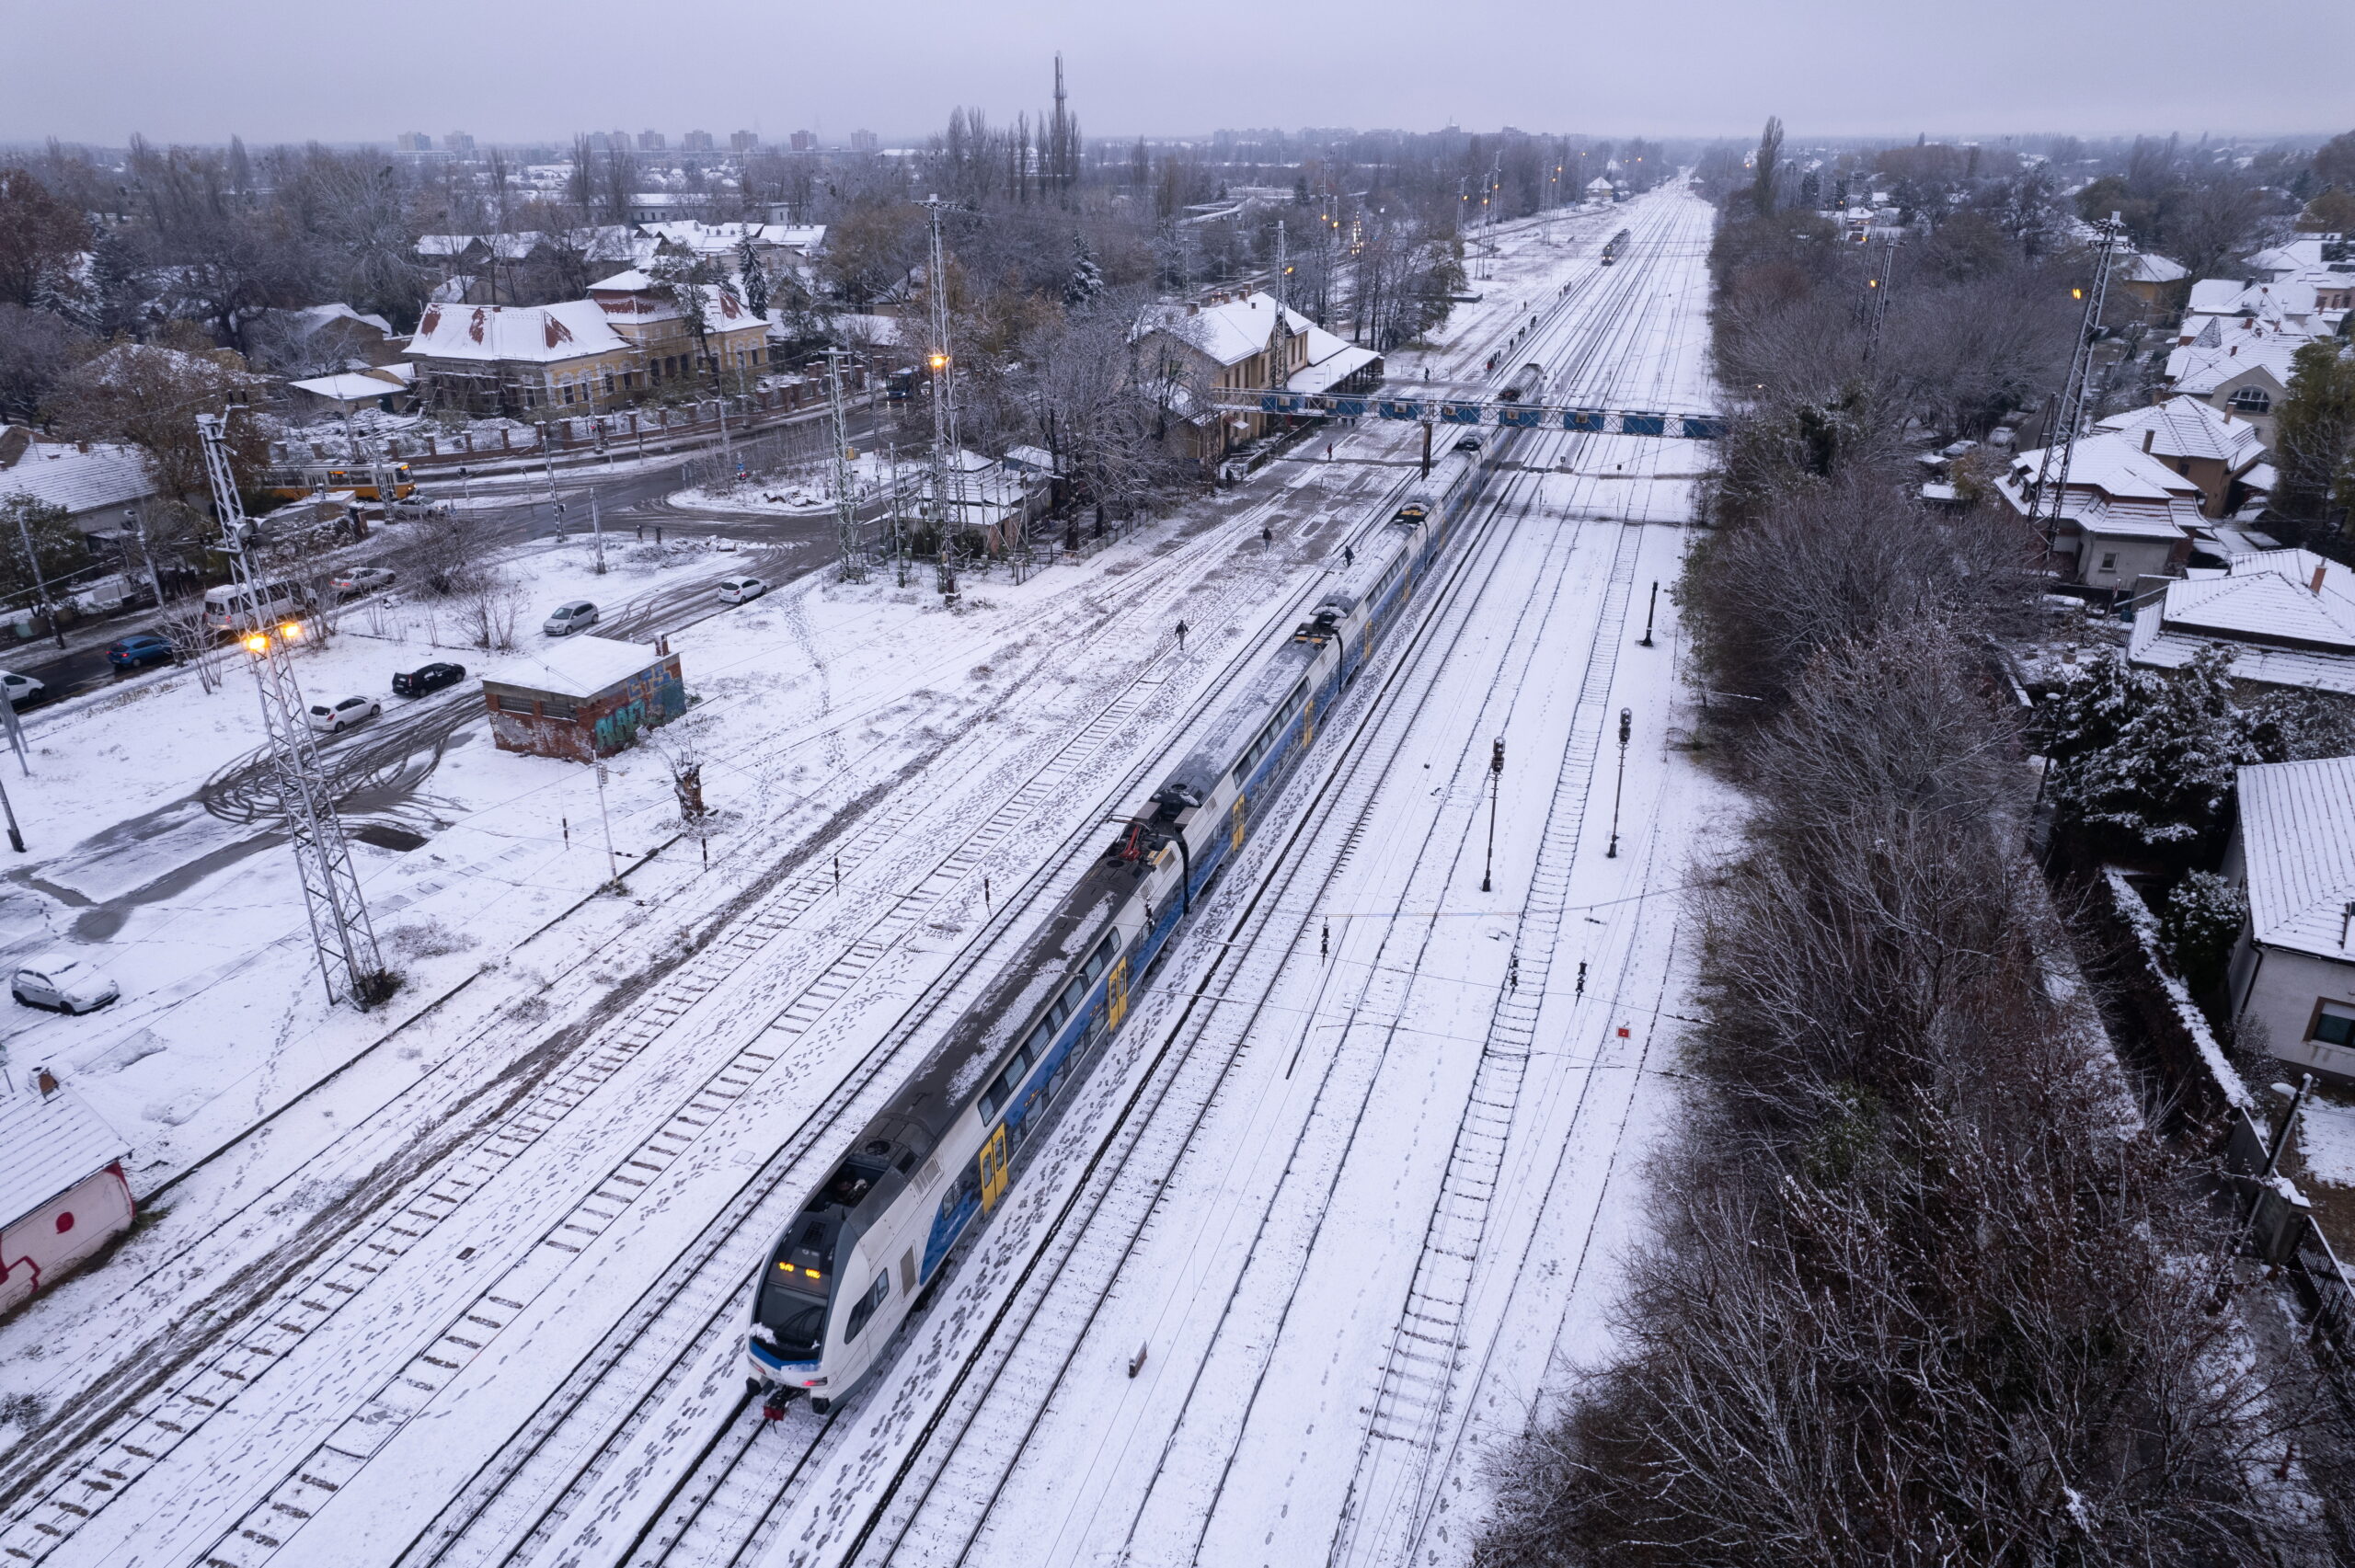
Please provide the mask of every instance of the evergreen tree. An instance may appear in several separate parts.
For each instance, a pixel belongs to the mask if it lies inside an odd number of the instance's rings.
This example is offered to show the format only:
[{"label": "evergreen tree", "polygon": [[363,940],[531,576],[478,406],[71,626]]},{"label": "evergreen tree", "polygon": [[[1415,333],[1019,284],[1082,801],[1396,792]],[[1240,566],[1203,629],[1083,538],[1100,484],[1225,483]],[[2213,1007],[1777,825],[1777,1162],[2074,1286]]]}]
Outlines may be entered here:
[{"label": "evergreen tree", "polygon": [[771,297],[769,280],[749,234],[741,241],[738,251],[739,272],[744,302],[755,315],[765,316]]},{"label": "evergreen tree", "polygon": [[2309,545],[2326,543],[2329,532],[2349,530],[2349,512],[2355,509],[2355,352],[2338,339],[2322,339],[2303,345],[2296,351],[2287,395],[2276,416],[2275,440],[2282,484],[2275,498],[2275,515],[2299,523]]},{"label": "evergreen tree", "polygon": [[2048,701],[2038,724],[2041,744],[2053,767],[2051,792],[2063,813],[2086,828],[2111,832],[2145,850],[2194,851],[2226,827],[2237,767],[2262,760],[2250,720],[2233,702],[2227,650],[2209,647],[2177,672],[2134,669],[2117,650],[2107,650],[2084,676]]},{"label": "evergreen tree", "polygon": [[1103,292],[1106,282],[1100,267],[1084,234],[1075,232],[1074,237],[1074,258],[1073,268],[1063,290],[1065,305],[1075,309],[1084,307]]}]

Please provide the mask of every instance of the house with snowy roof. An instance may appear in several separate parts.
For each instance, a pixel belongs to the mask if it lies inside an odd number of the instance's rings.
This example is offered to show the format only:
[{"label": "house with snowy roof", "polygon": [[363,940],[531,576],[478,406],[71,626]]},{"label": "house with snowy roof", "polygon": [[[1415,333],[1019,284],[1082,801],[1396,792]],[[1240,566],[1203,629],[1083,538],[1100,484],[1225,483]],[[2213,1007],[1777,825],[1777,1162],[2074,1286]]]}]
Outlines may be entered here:
[{"label": "house with snowy roof", "polygon": [[2188,276],[2188,269],[2168,258],[2151,253],[2136,253],[2122,258],[2117,279],[2120,289],[2142,306],[2146,317],[2156,316],[2172,307],[2172,296]]},{"label": "house with snowy roof", "polygon": [[462,409],[471,414],[526,417],[551,409],[591,412],[638,371],[639,360],[631,342],[608,323],[605,312],[592,300],[532,306],[428,304],[405,354],[418,368],[418,397],[429,406]]},{"label": "house with snowy roof", "polygon": [[2229,972],[2230,1000],[2242,1040],[2257,1043],[2276,1059],[2343,1082],[2355,1082],[2355,756],[2242,767],[2237,773],[2238,820],[2223,870],[2245,889],[2248,911]]},{"label": "house with snowy roof", "polygon": [[2166,365],[2169,395],[2193,397],[2251,422],[2267,446],[2272,445],[2272,418],[2292,377],[2295,352],[2309,339],[2303,336],[2286,336],[2252,324],[2229,334],[2222,331],[2216,337],[2171,351]]},{"label": "house with snowy roof", "polygon": [[590,284],[587,293],[612,328],[631,344],[642,361],[646,386],[709,375],[716,366],[730,390],[737,390],[764,369],[767,359],[769,318],[754,313],[732,286],[697,284],[705,331],[699,339],[674,288],[635,268]]},{"label": "house with snowy roof", "polygon": [[1383,358],[1377,351],[1348,343],[1261,291],[1237,295],[1213,294],[1208,303],[1164,306],[1133,333],[1144,375],[1169,390],[1172,411],[1188,423],[1198,455],[1213,461],[1234,446],[1261,437],[1281,415],[1261,410],[1219,409],[1211,401],[1221,395],[1281,392],[1306,395],[1349,395],[1371,390],[1381,380]]},{"label": "house with snowy roof", "polygon": [[2201,492],[2200,511],[2211,519],[2231,516],[2253,487],[2246,477],[2264,464],[2267,451],[2253,423],[2193,398],[2178,397],[2100,420],[2096,429],[2120,433],[2139,443],[2139,449],[2193,482]]},{"label": "house with snowy roof", "polygon": [[157,493],[142,449],[130,445],[40,441],[25,427],[0,428],[0,503],[21,497],[43,505],[59,508],[92,544],[118,536],[125,527],[125,513]]},{"label": "house with snowy roof", "polygon": [[124,1140],[75,1094],[42,1068],[21,1091],[0,1091],[0,1311],[6,1311],[58,1279],[130,1226],[136,1209],[121,1162],[129,1149]]},{"label": "house with snowy roof", "polygon": [[[2131,590],[2141,578],[2176,576],[2188,560],[2195,528],[2201,522],[2200,486],[2141,449],[2140,437],[2103,430],[2076,441],[2061,493],[2051,546],[2052,569],[2062,582],[2111,592]],[[2036,511],[2035,492],[2046,461],[2045,448],[2016,453],[1996,488],[2022,517]]]},{"label": "house with snowy roof", "polygon": [[2355,571],[2303,549],[2280,548],[2234,554],[2222,568],[2198,568],[2140,604],[2127,647],[2131,663],[2160,669],[2181,668],[2204,649],[2220,647],[2234,653],[2231,674],[2237,681],[2355,696]]}]

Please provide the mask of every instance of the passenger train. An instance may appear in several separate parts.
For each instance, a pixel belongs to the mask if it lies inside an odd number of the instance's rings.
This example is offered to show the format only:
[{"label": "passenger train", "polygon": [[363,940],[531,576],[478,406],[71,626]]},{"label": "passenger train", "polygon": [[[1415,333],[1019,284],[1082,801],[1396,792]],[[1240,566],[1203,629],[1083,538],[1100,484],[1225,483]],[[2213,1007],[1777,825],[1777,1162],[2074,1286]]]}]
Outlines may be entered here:
[{"label": "passenger train", "polygon": [[1623,228],[1604,246],[1601,258],[1601,266],[1611,267],[1618,258],[1625,254],[1625,250],[1631,239],[1631,230]]},{"label": "passenger train", "polygon": [[953,1249],[1001,1205],[1049,1108],[1071,1088],[1123,1024],[1178,931],[1260,820],[1357,671],[1419,600],[1488,472],[1477,451],[1456,451],[1412,485],[1389,520],[1351,545],[1349,567],[1162,783],[1136,804],[1113,840],[1018,956],[873,1121],[775,1238],[753,1293],[747,1348],[751,1383],[774,1419],[804,1392],[820,1413],[856,1386],[947,1265]]}]

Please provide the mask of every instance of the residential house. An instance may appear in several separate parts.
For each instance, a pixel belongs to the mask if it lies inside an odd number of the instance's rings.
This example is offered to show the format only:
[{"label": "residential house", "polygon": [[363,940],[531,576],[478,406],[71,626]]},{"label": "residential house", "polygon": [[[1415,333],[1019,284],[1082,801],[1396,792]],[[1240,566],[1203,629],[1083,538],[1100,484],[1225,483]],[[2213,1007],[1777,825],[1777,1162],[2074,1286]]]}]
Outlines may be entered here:
[{"label": "residential house", "polygon": [[626,340],[638,356],[643,382],[624,381],[623,386],[655,386],[684,379],[707,377],[716,368],[725,387],[736,391],[764,371],[768,359],[768,317],[754,314],[733,289],[715,284],[700,285],[706,336],[699,340],[669,286],[635,269],[593,282],[587,292],[613,329]]},{"label": "residential house", "polygon": [[2140,603],[2128,645],[2129,659],[2139,666],[2165,669],[2181,668],[2205,648],[2222,647],[2233,652],[2232,675],[2237,681],[2355,695],[2355,571],[2302,549],[2278,548],[2232,554],[2221,568],[2198,567]]},{"label": "residential house", "polygon": [[[2189,557],[2194,527],[2201,521],[2200,486],[2141,449],[2139,438],[2107,430],[2079,440],[2074,446],[2051,545],[2052,569],[2062,582],[2116,593],[2132,589],[2140,578],[2177,575]],[[2016,453],[1997,488],[2023,517],[2032,509],[2031,495],[2046,455],[2042,448]]]},{"label": "residential house", "polygon": [[2101,420],[2097,429],[2124,434],[2138,442],[2141,450],[2192,481],[2200,489],[2200,511],[2211,520],[2230,516],[2247,498],[2250,489],[2246,477],[2263,464],[2267,452],[2252,423],[2192,397],[2178,397]]},{"label": "residential house", "polygon": [[1165,307],[1135,334],[1143,374],[1167,391],[1172,410],[1186,421],[1197,456],[1212,462],[1237,444],[1258,439],[1284,415],[1262,409],[1219,409],[1210,400],[1248,393],[1347,394],[1371,390],[1381,379],[1383,359],[1377,351],[1350,344],[1262,292],[1233,297],[1213,293],[1209,303]]},{"label": "residential house", "polygon": [[132,523],[131,515],[157,493],[144,457],[138,446],[40,441],[24,426],[0,429],[0,503],[22,497],[63,509],[97,552],[101,544],[117,541]]},{"label": "residential house", "polygon": [[13,1308],[95,1253],[131,1225],[136,1209],[122,1163],[129,1145],[71,1090],[62,1087],[46,1068],[40,1068],[23,1091],[0,1094],[0,1312]]},{"label": "residential house", "polygon": [[396,334],[388,319],[380,315],[360,313],[348,303],[335,303],[294,309],[265,309],[245,326],[258,359],[283,373],[315,373],[360,369],[398,363],[407,340]]},{"label": "residential house", "polygon": [[524,417],[553,408],[586,413],[644,382],[644,361],[635,343],[609,323],[607,311],[593,299],[535,306],[429,304],[405,354],[418,366],[418,396],[427,406],[462,409],[472,414]]},{"label": "residential house", "polygon": [[825,225],[797,225],[775,223],[760,223],[744,222],[706,223],[691,219],[649,222],[640,226],[663,253],[696,256],[731,266],[748,239],[764,264],[788,258],[798,260],[812,256],[823,244]]},{"label": "residential house", "polygon": [[2268,335],[2262,328],[2251,327],[2234,339],[2178,348],[2171,353],[2166,365],[2170,395],[2193,397],[2249,422],[2268,447],[2273,445],[2273,415],[2292,377],[2294,354],[2306,339]]},{"label": "residential house", "polygon": [[2140,304],[2146,318],[2155,318],[2172,307],[2172,296],[2188,275],[2187,269],[2170,258],[2156,254],[2138,253],[2124,258],[2117,276],[2118,287]]},{"label": "residential house", "polygon": [[2344,1082],[2355,1080],[2355,756],[2243,767],[2237,773],[2238,819],[2224,870],[2246,888],[2248,912],[2229,973],[2230,998],[2241,1041],[2259,1044],[2272,1058]]},{"label": "residential house", "polygon": [[405,412],[413,401],[418,368],[413,362],[292,381],[287,383],[289,402],[296,415],[345,415],[372,407],[389,414]]}]

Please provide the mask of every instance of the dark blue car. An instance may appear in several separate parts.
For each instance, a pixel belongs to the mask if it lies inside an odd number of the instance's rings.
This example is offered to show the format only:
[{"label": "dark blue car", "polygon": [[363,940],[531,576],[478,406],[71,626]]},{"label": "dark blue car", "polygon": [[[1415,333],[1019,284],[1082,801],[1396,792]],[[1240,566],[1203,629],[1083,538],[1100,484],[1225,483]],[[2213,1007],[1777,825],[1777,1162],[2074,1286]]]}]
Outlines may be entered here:
[{"label": "dark blue car", "polygon": [[176,655],[171,644],[164,636],[149,634],[140,634],[115,641],[107,647],[107,658],[111,668],[119,673],[154,664],[176,662]]}]

